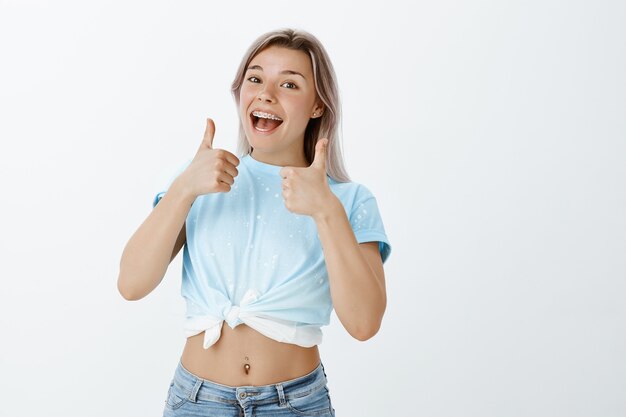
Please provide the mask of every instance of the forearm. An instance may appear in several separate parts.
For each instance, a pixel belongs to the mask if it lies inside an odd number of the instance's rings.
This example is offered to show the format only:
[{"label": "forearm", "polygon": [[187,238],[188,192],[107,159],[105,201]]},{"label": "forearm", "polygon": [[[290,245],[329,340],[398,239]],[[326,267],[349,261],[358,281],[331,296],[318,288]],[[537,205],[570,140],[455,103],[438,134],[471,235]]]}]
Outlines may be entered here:
[{"label": "forearm", "polygon": [[169,189],[149,215],[131,237],[125,247],[121,258],[118,282],[118,289],[125,299],[137,300],[146,296],[161,282],[169,265],[176,240],[184,224],[195,197],[191,196],[180,182],[174,181]]},{"label": "forearm", "polygon": [[331,295],[336,314],[348,332],[354,337],[360,340],[366,340],[379,329],[386,306],[385,291],[363,254],[352,229],[345,211],[340,201],[333,195],[326,211],[314,216],[325,259],[326,267],[328,272]]}]

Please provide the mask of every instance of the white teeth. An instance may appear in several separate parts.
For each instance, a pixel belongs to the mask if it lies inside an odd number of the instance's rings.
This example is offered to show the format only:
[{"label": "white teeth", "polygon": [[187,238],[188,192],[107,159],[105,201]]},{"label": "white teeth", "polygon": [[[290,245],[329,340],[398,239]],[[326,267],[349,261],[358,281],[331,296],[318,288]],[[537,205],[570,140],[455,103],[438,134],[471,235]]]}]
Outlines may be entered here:
[{"label": "white teeth", "polygon": [[272,114],[260,111],[255,111],[251,114],[257,117],[270,119],[282,121],[282,119]]}]

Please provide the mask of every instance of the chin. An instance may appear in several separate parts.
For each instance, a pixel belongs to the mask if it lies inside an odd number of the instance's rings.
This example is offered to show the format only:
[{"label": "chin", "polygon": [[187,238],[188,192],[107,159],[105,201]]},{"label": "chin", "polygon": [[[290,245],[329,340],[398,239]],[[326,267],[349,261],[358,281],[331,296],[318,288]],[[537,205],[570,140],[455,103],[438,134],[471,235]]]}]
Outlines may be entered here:
[{"label": "chin", "polygon": [[248,143],[251,148],[262,152],[271,152],[276,150],[277,148],[276,144],[261,143],[260,141],[256,140],[249,140],[248,138]]}]

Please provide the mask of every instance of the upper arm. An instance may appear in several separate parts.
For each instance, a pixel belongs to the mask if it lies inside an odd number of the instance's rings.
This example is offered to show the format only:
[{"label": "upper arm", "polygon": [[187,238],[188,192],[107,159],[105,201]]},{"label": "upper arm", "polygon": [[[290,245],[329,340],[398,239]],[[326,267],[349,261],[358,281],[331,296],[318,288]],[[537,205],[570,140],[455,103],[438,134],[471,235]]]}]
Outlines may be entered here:
[{"label": "upper arm", "polygon": [[181,230],[176,240],[171,256],[170,263],[175,258],[182,247],[186,242],[186,221],[183,225]]},{"label": "upper arm", "polygon": [[[350,211],[349,220],[356,239],[359,244],[363,243],[367,243],[372,250],[370,260],[374,260],[374,248],[378,247],[379,257],[382,263],[386,262],[391,252],[391,246],[384,227],[382,218],[376,198],[365,186],[359,184]],[[378,276],[382,278],[382,265],[378,267],[375,263],[371,268],[375,268]]]},{"label": "upper arm", "polygon": [[364,242],[359,244],[361,252],[366,259],[369,265],[375,274],[384,292],[385,289],[385,278],[383,264],[378,241],[373,241],[369,242]]}]

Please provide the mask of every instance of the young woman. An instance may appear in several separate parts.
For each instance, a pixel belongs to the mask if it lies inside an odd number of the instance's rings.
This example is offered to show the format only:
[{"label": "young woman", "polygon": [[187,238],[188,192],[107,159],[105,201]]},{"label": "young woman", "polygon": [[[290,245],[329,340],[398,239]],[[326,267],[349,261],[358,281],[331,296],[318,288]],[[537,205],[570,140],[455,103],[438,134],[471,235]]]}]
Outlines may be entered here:
[{"label": "young woman", "polygon": [[167,393],[164,416],[247,416],[258,415],[335,416],[318,347],[322,340],[321,326],[328,325],[333,307],[344,328],[357,340],[368,340],[378,331],[387,304],[383,266],[391,250],[373,194],[363,185],[350,181],[343,167],[337,130],[340,122],[340,107],[335,74],[325,49],[315,37],[302,30],[282,29],[262,35],[247,49],[231,88],[240,117],[238,155],[213,147],[214,123],[208,118],[205,134],[194,158],[181,166],[164,189],[155,196],[152,212],[131,238],[122,255],[118,285],[120,293],[128,300],[142,299],[160,283],[170,262],[184,245],[182,293],[188,307],[184,325],[187,341]]}]

